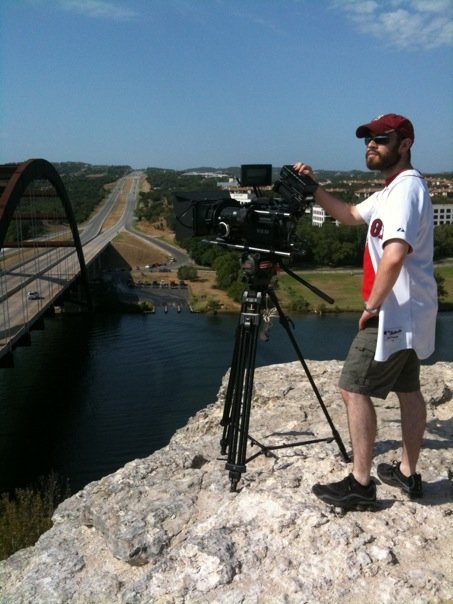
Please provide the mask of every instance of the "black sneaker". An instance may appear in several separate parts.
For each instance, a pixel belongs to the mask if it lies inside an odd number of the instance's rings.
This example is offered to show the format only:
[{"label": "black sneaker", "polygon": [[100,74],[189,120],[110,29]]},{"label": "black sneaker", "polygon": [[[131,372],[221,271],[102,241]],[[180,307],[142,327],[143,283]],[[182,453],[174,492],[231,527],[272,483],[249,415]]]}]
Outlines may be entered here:
[{"label": "black sneaker", "polygon": [[364,486],[357,482],[351,472],[346,478],[338,482],[325,485],[315,484],[312,488],[312,492],[320,499],[324,502],[335,506],[347,509],[359,509],[365,507],[374,507],[376,503],[376,484],[371,480],[368,486]]},{"label": "black sneaker", "polygon": [[420,474],[416,473],[408,477],[402,474],[400,470],[400,462],[393,462],[393,464],[383,463],[379,464],[377,468],[377,475],[381,481],[391,486],[399,487],[408,494],[411,499],[420,498],[423,496],[423,492],[421,476]]}]

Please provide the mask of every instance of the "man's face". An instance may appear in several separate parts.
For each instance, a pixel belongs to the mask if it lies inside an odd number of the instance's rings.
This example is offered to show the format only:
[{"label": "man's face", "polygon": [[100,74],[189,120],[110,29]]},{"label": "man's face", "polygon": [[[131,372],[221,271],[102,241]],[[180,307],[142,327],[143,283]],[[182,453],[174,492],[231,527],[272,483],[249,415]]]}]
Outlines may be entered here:
[{"label": "man's face", "polygon": [[378,136],[376,142],[372,136],[371,136],[366,149],[366,165],[370,170],[387,171],[397,164],[401,159],[401,154],[399,150],[401,141],[398,135],[395,131],[387,132],[385,136],[389,138],[387,144],[381,144]]}]

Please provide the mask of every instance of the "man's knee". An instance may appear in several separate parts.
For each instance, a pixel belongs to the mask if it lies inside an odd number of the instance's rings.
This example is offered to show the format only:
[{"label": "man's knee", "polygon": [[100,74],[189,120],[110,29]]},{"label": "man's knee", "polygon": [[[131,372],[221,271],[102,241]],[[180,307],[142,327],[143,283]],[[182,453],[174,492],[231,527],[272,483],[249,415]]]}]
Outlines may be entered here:
[{"label": "man's knee", "polygon": [[359,404],[364,402],[368,402],[369,397],[360,393],[353,392],[344,388],[340,388],[341,395],[346,406],[350,406],[355,404]]},{"label": "man's knee", "polygon": [[340,388],[340,392],[344,403],[346,406],[351,399],[351,392],[343,388]]}]

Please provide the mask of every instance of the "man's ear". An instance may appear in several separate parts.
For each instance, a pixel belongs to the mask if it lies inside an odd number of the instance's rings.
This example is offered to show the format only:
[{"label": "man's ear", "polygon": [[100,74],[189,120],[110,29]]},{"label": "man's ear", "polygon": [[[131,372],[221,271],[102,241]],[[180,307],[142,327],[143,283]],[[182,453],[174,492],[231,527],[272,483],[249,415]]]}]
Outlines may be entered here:
[{"label": "man's ear", "polygon": [[404,138],[400,143],[400,151],[405,152],[406,152],[412,147],[413,141],[409,138]]}]

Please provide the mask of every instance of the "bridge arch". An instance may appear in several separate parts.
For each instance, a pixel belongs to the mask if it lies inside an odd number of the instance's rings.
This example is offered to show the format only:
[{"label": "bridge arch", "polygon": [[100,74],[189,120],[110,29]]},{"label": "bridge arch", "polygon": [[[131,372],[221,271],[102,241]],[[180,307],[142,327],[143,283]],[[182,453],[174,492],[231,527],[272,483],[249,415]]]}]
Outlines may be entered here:
[{"label": "bridge arch", "polygon": [[91,301],[88,284],[88,280],[83,250],[73,210],[65,187],[55,167],[49,162],[43,159],[31,159],[20,164],[8,164],[0,165],[0,248],[4,248],[8,229],[14,217],[14,213],[27,189],[35,181],[47,181],[53,188],[60,201],[70,228],[80,267],[81,275],[86,292],[86,298],[89,306],[91,306]]},{"label": "bridge arch", "polygon": [[[18,346],[31,344],[30,331],[43,328],[43,318],[52,312],[55,301],[62,299],[63,292],[69,291],[76,282],[84,290],[83,303],[78,295],[77,303],[86,304],[91,310],[92,304],[83,249],[72,206],[63,182],[54,166],[44,159],[32,159],[20,164],[0,164],[0,367],[13,367],[13,350]],[[38,248],[54,248],[45,251]],[[9,248],[18,248],[17,253]]]}]

